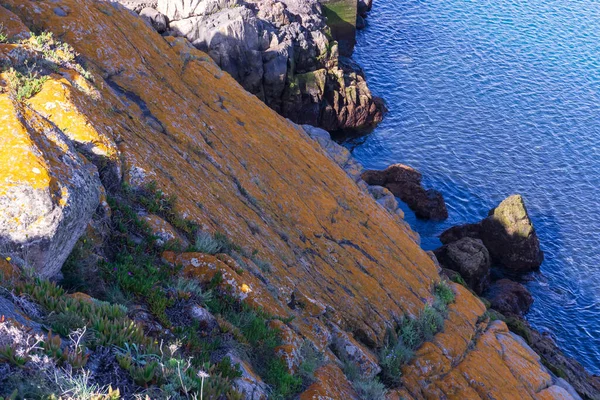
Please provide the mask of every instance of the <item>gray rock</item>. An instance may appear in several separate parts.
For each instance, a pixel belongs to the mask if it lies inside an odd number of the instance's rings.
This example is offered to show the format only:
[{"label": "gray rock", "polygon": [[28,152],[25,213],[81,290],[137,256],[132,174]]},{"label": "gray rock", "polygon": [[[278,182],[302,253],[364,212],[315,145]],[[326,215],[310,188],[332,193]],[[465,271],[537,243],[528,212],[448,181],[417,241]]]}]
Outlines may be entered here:
[{"label": "gray rock", "polygon": [[160,33],[164,33],[168,28],[168,22],[166,16],[161,13],[155,9],[150,7],[146,7],[141,10],[139,14],[140,16],[148,21],[156,31]]},{"label": "gray rock", "polygon": [[232,364],[239,366],[242,376],[234,380],[234,385],[238,392],[242,394],[244,399],[251,400],[262,400],[268,398],[269,390],[268,386],[266,385],[254,371],[250,365],[244,361],[236,354],[231,351],[225,355],[230,358]]},{"label": "gray rock", "polygon": [[389,190],[382,186],[373,185],[369,185],[368,189],[371,194],[376,200],[376,201],[390,212],[395,213],[398,208],[398,203],[395,197]]},{"label": "gray rock", "polygon": [[572,385],[564,379],[562,378],[557,378],[555,384],[557,386],[563,389],[575,400],[582,400],[582,399]]},{"label": "gray rock", "polygon": [[210,15],[224,9],[232,7],[239,3],[235,0],[158,0],[155,8],[171,20],[180,20],[196,16],[201,16]]},{"label": "gray rock", "polygon": [[201,329],[208,332],[212,331],[218,327],[218,323],[215,317],[206,309],[196,304],[192,304],[188,309],[188,313],[190,317],[194,320],[199,322]]},{"label": "gray rock", "polygon": [[61,17],[65,17],[68,15],[67,11],[66,11],[61,7],[57,7],[53,9],[53,11],[56,15]]},{"label": "gray rock", "polygon": [[443,267],[449,269],[456,271],[462,276],[465,281],[476,293],[480,294],[488,287],[490,280],[490,269],[491,265],[490,256],[488,251],[481,240],[466,237],[441,247],[434,251],[437,258]]},{"label": "gray rock", "polygon": [[[21,259],[43,277],[51,277],[58,273],[77,241],[84,231],[99,203],[101,185],[96,167],[83,160],[63,132],[48,123],[37,115],[28,116],[27,125],[21,125],[22,130],[15,130],[15,134],[27,135],[35,147],[25,147],[19,149],[20,155],[27,154],[28,158],[16,158],[21,160],[26,159],[28,164],[19,163],[7,164],[3,174],[6,180],[0,195],[0,245],[3,255]],[[23,171],[30,171],[32,178],[23,178]]]},{"label": "gray rock", "polygon": [[157,8],[158,3],[157,0],[118,0],[118,2],[127,8],[137,13],[138,13],[143,9],[148,7]]}]

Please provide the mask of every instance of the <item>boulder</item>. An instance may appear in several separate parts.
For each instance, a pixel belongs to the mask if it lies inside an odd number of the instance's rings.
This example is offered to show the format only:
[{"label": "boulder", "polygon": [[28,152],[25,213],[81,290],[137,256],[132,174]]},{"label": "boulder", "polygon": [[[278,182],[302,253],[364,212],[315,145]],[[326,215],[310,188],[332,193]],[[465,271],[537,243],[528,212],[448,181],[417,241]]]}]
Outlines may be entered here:
[{"label": "boulder", "polygon": [[467,237],[443,246],[435,250],[434,252],[438,260],[443,267],[458,272],[462,276],[465,281],[476,293],[480,294],[486,289],[489,284],[490,278],[490,269],[491,263],[489,253],[481,240]]},{"label": "boulder", "polygon": [[202,330],[207,332],[211,332],[218,327],[218,323],[215,317],[206,309],[196,304],[191,304],[187,309],[188,314],[191,319],[198,322]]},{"label": "boulder", "polygon": [[507,279],[501,279],[490,286],[490,288],[486,291],[485,296],[491,303],[492,308],[506,315],[513,315],[522,316],[528,311],[533,302],[533,298],[529,291],[521,284]]},{"label": "boulder", "polygon": [[127,8],[137,13],[144,9],[149,7],[156,8],[158,4],[157,0],[119,0],[118,2]]},{"label": "boulder", "polygon": [[141,10],[139,14],[141,17],[148,21],[151,25],[157,32],[162,33],[166,32],[168,28],[168,21],[165,15],[164,15],[155,9],[150,7],[146,7]]},{"label": "boulder", "polygon": [[358,0],[358,14],[364,18],[365,18],[372,7],[372,0]]},{"label": "boulder", "polygon": [[487,218],[476,224],[469,224],[453,227],[442,233],[439,239],[445,244],[467,237],[477,238],[481,239],[491,255],[493,262],[498,263],[503,267],[514,272],[527,272],[538,268],[542,263],[544,256],[539,245],[539,240],[527,212],[522,196],[518,195],[513,195],[501,202],[499,206],[490,211]]},{"label": "boulder", "polygon": [[443,195],[438,191],[431,189],[427,190],[421,185],[422,175],[413,168],[402,164],[394,164],[382,171],[371,170],[365,171],[362,175],[362,179],[370,185],[384,186],[408,205],[415,213],[418,218],[436,220],[447,220],[448,214]]},{"label": "boulder", "polygon": [[79,238],[83,233],[99,203],[101,184],[96,167],[81,157],[64,133],[54,125],[31,109],[13,103],[7,95],[0,95],[0,108],[3,112],[3,122],[0,126],[0,177],[2,184],[0,191],[0,247],[4,256],[10,255],[13,259],[19,259],[43,277],[52,277],[57,274]]}]

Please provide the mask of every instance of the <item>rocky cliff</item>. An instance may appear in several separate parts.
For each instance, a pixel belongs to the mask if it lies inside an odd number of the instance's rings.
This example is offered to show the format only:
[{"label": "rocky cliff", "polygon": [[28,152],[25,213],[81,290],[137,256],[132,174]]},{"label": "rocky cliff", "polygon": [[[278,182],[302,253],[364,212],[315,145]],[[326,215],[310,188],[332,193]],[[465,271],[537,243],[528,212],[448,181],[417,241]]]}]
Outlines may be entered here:
[{"label": "rocky cliff", "polygon": [[250,1],[232,0],[197,0],[191,1],[161,0],[150,2],[139,0],[121,0],[124,5],[138,12],[160,32],[170,35],[185,37],[196,47],[205,52],[225,71],[274,110],[297,123],[317,125],[329,130],[352,129],[367,129],[381,121],[385,109],[382,100],[373,96],[368,88],[362,68],[350,59],[355,40],[358,3],[349,1],[321,2],[314,0],[254,0]]},{"label": "rocky cliff", "polygon": [[[3,0],[0,9],[1,30],[0,157],[0,216],[3,290],[0,299],[0,387],[17,390],[51,365],[72,367],[72,376],[50,379],[53,389],[67,394],[68,383],[90,370],[92,382],[117,388],[129,399],[136,393],[152,393],[151,398],[189,398],[207,389],[217,396],[254,398],[299,396],[303,399],[444,398],[568,399],[578,395],[542,365],[539,357],[501,321],[492,321],[483,303],[462,286],[442,281],[436,265],[398,214],[376,202],[358,178],[350,177],[320,143],[301,127],[284,119],[247,91],[184,37],[161,37],[138,16],[116,3],[87,0]],[[56,277],[61,269],[63,286],[84,291],[112,304],[98,301],[82,293],[69,293],[40,277]],[[89,330],[92,337],[84,347],[71,330]],[[34,330],[50,326],[57,335],[39,339]],[[119,397],[108,390],[102,399]]]}]

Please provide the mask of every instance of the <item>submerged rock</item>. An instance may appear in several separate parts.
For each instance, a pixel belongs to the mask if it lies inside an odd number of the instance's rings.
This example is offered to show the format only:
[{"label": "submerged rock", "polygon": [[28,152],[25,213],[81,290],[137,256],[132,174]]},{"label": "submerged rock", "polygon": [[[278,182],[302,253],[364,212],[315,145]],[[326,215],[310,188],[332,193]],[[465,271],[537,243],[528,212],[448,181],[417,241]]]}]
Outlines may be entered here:
[{"label": "submerged rock", "polygon": [[438,191],[431,189],[427,190],[421,185],[422,175],[413,168],[402,164],[394,164],[382,171],[372,170],[365,171],[361,177],[370,185],[375,185],[384,186],[408,205],[415,213],[418,218],[436,220],[447,220],[448,214],[443,195]]},{"label": "submerged rock", "polygon": [[529,291],[521,284],[507,279],[500,279],[492,285],[485,294],[485,297],[490,301],[492,308],[504,314],[521,316],[525,314],[533,303],[533,298]]},{"label": "submerged rock", "polygon": [[435,250],[434,252],[438,260],[444,268],[459,272],[465,281],[476,293],[480,294],[486,289],[489,284],[490,278],[490,269],[491,265],[490,256],[488,251],[481,240],[467,237],[443,246]]},{"label": "submerged rock", "polygon": [[526,209],[522,196],[518,195],[513,195],[502,201],[499,206],[490,211],[487,218],[476,224],[467,224],[450,228],[439,236],[442,243],[447,244],[465,237],[478,238],[482,240],[485,246],[489,251],[493,261],[507,269],[516,272],[527,272],[538,268],[542,263],[544,256],[540,248],[538,237]]}]

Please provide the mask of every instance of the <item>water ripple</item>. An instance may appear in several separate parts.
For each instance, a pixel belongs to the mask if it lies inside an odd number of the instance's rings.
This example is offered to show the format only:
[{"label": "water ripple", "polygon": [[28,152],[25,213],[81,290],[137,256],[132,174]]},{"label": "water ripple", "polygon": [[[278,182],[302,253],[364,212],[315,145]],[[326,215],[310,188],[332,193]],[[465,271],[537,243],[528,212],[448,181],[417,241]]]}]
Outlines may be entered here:
[{"label": "water ripple", "polygon": [[450,217],[444,224],[419,221],[407,210],[407,219],[421,234],[425,248],[438,247],[437,235],[449,226],[483,218],[487,210],[512,193],[523,193],[547,257],[539,273],[528,278],[526,283],[536,299],[528,318],[539,329],[551,333],[568,354],[575,357],[594,373],[600,374],[600,258],[598,238],[600,230],[600,203],[597,198],[600,181],[600,28],[600,3],[595,1],[539,0],[522,1],[460,0],[376,0],[367,29],[359,34],[355,58],[366,68],[371,89],[389,103],[390,112],[381,126],[370,135],[347,143],[357,158],[368,168],[383,168],[394,162],[405,162],[424,172],[426,185],[442,190],[447,200]]}]

